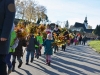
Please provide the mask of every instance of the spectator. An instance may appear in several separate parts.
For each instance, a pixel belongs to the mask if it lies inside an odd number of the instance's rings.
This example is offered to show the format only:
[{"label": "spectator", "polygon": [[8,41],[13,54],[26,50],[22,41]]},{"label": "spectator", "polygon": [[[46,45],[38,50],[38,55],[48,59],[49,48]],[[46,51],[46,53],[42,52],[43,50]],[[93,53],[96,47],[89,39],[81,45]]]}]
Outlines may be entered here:
[{"label": "spectator", "polygon": [[11,31],[13,24],[13,23],[15,16],[15,7],[14,0],[0,0],[0,75],[7,75],[6,66],[5,58],[9,51],[10,41],[10,37]]}]

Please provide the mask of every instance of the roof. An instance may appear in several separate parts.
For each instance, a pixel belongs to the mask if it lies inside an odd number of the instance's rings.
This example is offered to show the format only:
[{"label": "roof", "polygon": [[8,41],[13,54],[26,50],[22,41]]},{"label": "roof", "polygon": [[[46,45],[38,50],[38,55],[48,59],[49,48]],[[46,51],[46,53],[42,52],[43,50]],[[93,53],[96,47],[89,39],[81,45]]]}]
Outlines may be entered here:
[{"label": "roof", "polygon": [[74,26],[74,27],[78,27],[76,28],[81,27],[85,30],[86,28],[84,24],[83,23],[79,23],[77,21]]},{"label": "roof", "polygon": [[84,27],[76,27],[72,26],[74,27],[70,27],[70,29],[76,28],[80,29]]},{"label": "roof", "polygon": [[88,33],[92,33],[94,29],[86,29],[85,32]]}]

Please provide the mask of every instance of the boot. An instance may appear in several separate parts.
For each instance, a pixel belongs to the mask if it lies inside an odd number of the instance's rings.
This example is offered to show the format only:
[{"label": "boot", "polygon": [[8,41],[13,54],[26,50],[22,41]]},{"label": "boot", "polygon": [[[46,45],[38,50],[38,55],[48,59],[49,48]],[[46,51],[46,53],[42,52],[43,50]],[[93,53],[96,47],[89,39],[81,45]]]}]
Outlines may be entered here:
[{"label": "boot", "polygon": [[26,60],[26,65],[30,65],[27,63],[30,61]]},{"label": "boot", "polygon": [[48,62],[48,66],[50,66],[50,62]]},{"label": "boot", "polygon": [[8,75],[12,72],[12,67],[10,68],[8,68]]},{"label": "boot", "polygon": [[46,64],[48,64],[48,59],[46,59]]},{"label": "boot", "polygon": [[26,65],[29,65],[29,59],[26,59]]},{"label": "boot", "polygon": [[41,50],[39,53],[39,56],[41,56]]},{"label": "boot", "polygon": [[13,68],[12,66],[12,71],[16,70],[15,69],[15,63],[17,62],[13,61],[12,60],[12,64]]},{"label": "boot", "polygon": [[27,63],[26,61],[26,65],[29,65],[28,61]]},{"label": "boot", "polygon": [[48,66],[50,66],[50,60],[48,60]]},{"label": "boot", "polygon": [[41,52],[40,55],[41,57]]},{"label": "boot", "polygon": [[18,67],[19,69],[21,67],[23,62],[21,61],[20,60]]},{"label": "boot", "polygon": [[54,53],[56,53],[56,49],[54,49]]},{"label": "boot", "polygon": [[31,61],[30,62],[32,63],[34,59],[35,58],[31,58]]},{"label": "boot", "polygon": [[64,46],[64,52],[66,50],[66,46]]},{"label": "boot", "polygon": [[57,52],[58,50],[58,45],[57,47]]},{"label": "boot", "polygon": [[39,55],[37,55],[37,60],[39,57]]},{"label": "boot", "polygon": [[39,51],[39,56],[41,56],[41,48],[39,48],[38,53]]}]

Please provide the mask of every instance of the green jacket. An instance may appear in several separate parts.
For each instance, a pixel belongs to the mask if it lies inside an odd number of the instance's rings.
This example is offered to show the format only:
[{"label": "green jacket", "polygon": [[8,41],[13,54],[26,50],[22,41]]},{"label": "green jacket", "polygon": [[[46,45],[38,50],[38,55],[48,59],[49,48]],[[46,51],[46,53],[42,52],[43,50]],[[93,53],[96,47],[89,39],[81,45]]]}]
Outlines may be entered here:
[{"label": "green jacket", "polygon": [[13,31],[11,33],[10,44],[10,46],[9,52],[15,52],[15,49],[12,49],[11,46],[15,45],[14,44],[14,41],[16,37],[16,33],[17,32]]},{"label": "green jacket", "polygon": [[[43,40],[42,36],[38,36],[40,35],[36,36],[36,38],[39,43],[39,44],[43,44]],[[36,44],[35,47],[38,47]]]}]

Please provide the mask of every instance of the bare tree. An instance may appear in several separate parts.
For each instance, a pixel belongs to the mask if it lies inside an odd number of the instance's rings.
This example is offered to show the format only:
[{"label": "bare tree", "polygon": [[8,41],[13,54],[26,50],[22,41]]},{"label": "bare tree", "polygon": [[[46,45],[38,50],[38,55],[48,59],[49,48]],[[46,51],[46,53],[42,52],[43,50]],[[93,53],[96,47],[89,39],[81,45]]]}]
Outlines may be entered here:
[{"label": "bare tree", "polygon": [[45,6],[42,6],[40,5],[36,7],[37,18],[40,19],[40,17],[43,23],[44,23],[48,20],[48,16],[46,14],[47,8],[46,10]]},{"label": "bare tree", "polygon": [[28,21],[36,21],[36,12],[35,8],[37,4],[34,3],[36,2],[30,1],[28,5],[27,6],[25,13],[25,15]]},{"label": "bare tree", "polygon": [[27,7],[27,3],[26,0],[22,1],[18,0],[16,2],[16,6],[17,12],[16,16],[22,19],[26,18],[25,17],[25,12]]},{"label": "bare tree", "polygon": [[48,18],[48,15],[47,17],[46,12],[47,10],[45,6],[39,5],[33,0],[25,1],[27,0],[19,1],[21,0],[16,0],[16,1],[17,15],[16,13],[17,18],[25,19],[31,22],[32,21],[37,22],[38,19],[45,20],[49,19]]},{"label": "bare tree", "polygon": [[92,29],[92,26],[88,25],[88,29]]},{"label": "bare tree", "polygon": [[16,8],[16,17],[19,18],[20,16],[19,12],[20,8],[20,0],[15,0]]}]

